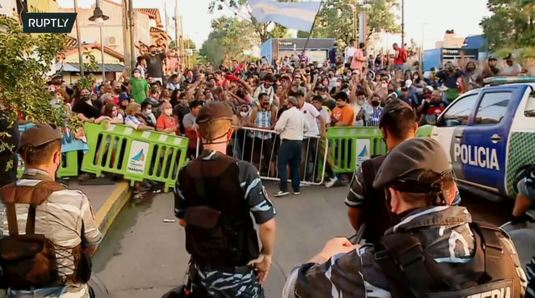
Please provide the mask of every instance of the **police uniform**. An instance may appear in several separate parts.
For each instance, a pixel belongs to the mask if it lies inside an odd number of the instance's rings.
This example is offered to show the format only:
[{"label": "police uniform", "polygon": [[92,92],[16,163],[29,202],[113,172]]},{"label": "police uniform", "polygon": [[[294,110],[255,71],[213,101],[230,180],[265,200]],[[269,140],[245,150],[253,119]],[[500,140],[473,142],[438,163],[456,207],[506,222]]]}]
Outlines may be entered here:
[{"label": "police uniform", "polygon": [[[186,220],[186,249],[191,255],[190,276],[194,297],[263,297],[263,291],[256,279],[255,272],[246,264],[259,256],[258,239],[251,216],[252,213],[255,223],[260,225],[274,218],[275,211],[267,196],[256,169],[252,164],[232,158],[216,151],[204,150],[199,157],[189,163],[181,170],[175,191],[175,213],[178,218]],[[229,117],[233,114],[228,107],[220,111],[222,104],[208,104],[200,111],[198,121]]]},{"label": "police uniform", "polygon": [[[426,285],[429,277],[443,276],[447,285],[455,285],[457,293],[450,288],[441,288],[437,297],[498,297],[522,297],[525,289],[525,275],[520,266],[514,246],[506,234],[498,230],[476,230],[467,208],[455,206],[430,206],[428,207],[409,210],[399,215],[400,221],[386,232],[379,244],[359,246],[349,253],[335,255],[321,264],[308,263],[294,269],[289,276],[283,292],[283,297],[411,297],[414,289]],[[416,177],[425,171],[431,171],[436,174],[451,170],[444,152],[436,141],[428,139],[413,139],[400,144],[387,156],[374,181],[374,187],[386,187],[395,181],[404,183],[402,179],[409,176]],[[418,248],[420,258],[408,258],[408,263],[402,258],[395,258],[397,266],[388,267],[386,260],[392,260],[386,239],[400,236],[403,241],[410,235],[412,241],[417,241],[418,245],[396,247],[400,255]],[[411,273],[411,276],[402,276],[400,284],[395,272],[399,267]],[[505,286],[494,281],[511,280]],[[436,293],[436,288],[427,288],[427,293]],[[423,266],[417,273],[411,272],[419,265]],[[481,263],[489,265],[482,269]],[[409,288],[400,289],[400,285],[404,286]],[[484,249],[483,241],[488,245]],[[492,258],[485,258],[492,253]]]},{"label": "police uniform", "polygon": [[[80,249],[82,242],[85,247],[96,247],[101,241],[103,237],[94,218],[88,198],[83,192],[64,187],[51,193],[45,201],[36,207],[35,216],[35,234],[40,234],[53,243],[54,247],[60,285],[32,290],[7,290],[8,297],[90,297],[88,285],[76,280],[73,276],[79,269]],[[21,148],[28,146],[38,147],[52,141],[61,139],[61,134],[47,125],[39,125],[23,133],[21,141]],[[38,169],[28,168],[22,177],[16,183],[16,187],[35,187],[41,182],[47,182],[54,181],[54,177],[50,177],[47,172]],[[29,210],[29,204],[15,204],[18,227],[25,227]],[[0,221],[2,225],[0,238],[10,235],[6,210],[6,205],[2,199],[0,203]]]}]

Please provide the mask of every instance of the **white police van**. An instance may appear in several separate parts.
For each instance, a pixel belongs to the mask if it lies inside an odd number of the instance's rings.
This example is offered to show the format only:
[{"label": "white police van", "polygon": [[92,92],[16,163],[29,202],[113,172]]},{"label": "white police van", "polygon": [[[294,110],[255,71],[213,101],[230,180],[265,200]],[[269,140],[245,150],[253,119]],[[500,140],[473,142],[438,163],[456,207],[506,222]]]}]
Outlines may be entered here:
[{"label": "white police van", "polygon": [[489,86],[467,92],[458,98],[438,117],[436,125],[431,128],[429,132],[431,137],[437,140],[449,154],[449,161],[451,162],[460,186],[462,188],[492,200],[505,197],[515,198],[516,194],[514,185],[515,175],[522,166],[535,163],[535,77],[495,77],[486,81]]}]

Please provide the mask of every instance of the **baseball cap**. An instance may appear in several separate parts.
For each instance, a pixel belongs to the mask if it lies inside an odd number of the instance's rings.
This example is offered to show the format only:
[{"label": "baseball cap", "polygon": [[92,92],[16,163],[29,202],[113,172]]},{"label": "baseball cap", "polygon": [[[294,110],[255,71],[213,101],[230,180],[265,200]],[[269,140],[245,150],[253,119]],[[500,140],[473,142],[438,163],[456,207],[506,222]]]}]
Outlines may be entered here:
[{"label": "baseball cap", "polygon": [[56,140],[61,140],[63,137],[60,131],[51,127],[50,125],[44,124],[37,124],[37,125],[29,129],[22,134],[21,138],[20,147],[27,147],[25,146],[38,147],[44,145]]},{"label": "baseball cap", "polygon": [[390,187],[402,191],[416,193],[426,193],[431,191],[432,185],[442,177],[448,175],[453,175],[452,169],[449,163],[445,152],[436,140],[429,138],[415,138],[403,142],[397,146],[388,154],[378,172],[373,184],[374,188]]},{"label": "baseball cap", "polygon": [[227,104],[220,102],[211,102],[204,105],[199,112],[196,122],[200,124],[206,123],[215,120],[227,120],[232,121],[234,115],[232,110]]}]

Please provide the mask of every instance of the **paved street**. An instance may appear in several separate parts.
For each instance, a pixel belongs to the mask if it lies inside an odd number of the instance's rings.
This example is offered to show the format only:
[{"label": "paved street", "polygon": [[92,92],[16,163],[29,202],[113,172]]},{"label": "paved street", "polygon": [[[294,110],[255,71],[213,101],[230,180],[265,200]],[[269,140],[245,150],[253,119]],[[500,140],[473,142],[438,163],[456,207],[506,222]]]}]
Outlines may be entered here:
[{"label": "paved street", "polygon": [[[176,223],[163,223],[164,218],[173,219],[173,195],[170,193],[157,196],[141,205],[127,205],[115,222],[95,258],[94,265],[95,272],[104,282],[114,297],[144,298],[149,297],[159,297],[165,292],[183,282],[188,259],[184,246],[184,230]],[[280,297],[280,292],[285,279],[285,275],[295,264],[305,261],[321,248],[326,240],[337,235],[350,235],[352,231],[346,219],[346,210],[343,202],[347,191],[345,187],[326,189],[322,187],[308,187],[303,189],[301,197],[292,196],[273,200],[278,212],[277,248],[272,271],[266,286],[267,297]],[[512,208],[510,203],[492,203],[468,196],[463,196],[464,203],[475,213],[474,217],[479,220],[485,218],[496,224],[502,224]],[[274,192],[276,188],[275,184],[267,183],[268,191]]]}]

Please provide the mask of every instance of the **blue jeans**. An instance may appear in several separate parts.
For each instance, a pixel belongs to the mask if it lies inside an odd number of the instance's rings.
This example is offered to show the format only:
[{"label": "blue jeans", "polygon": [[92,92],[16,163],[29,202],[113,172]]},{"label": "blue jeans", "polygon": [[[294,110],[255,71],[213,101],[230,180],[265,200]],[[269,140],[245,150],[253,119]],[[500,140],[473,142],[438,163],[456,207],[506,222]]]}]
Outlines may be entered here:
[{"label": "blue jeans", "polygon": [[287,182],[288,179],[287,174],[287,169],[286,167],[289,163],[291,176],[292,183],[292,187],[295,193],[300,191],[300,169],[302,141],[290,140],[282,140],[278,153],[278,160],[277,167],[279,175],[280,181],[280,190],[285,192],[288,191]]}]

